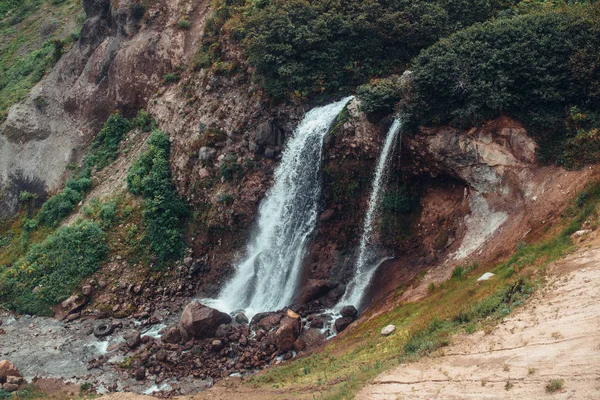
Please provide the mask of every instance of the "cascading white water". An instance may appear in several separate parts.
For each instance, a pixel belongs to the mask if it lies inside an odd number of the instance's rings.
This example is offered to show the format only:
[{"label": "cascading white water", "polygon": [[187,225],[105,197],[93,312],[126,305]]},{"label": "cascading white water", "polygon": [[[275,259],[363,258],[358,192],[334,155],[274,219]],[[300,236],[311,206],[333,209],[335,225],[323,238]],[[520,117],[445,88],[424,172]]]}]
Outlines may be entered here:
[{"label": "cascading white water", "polygon": [[384,190],[388,161],[401,128],[402,123],[400,119],[395,119],[388,132],[384,146],[380,155],[372,186],[368,207],[363,226],[363,230],[360,242],[358,257],[355,266],[355,272],[353,278],[347,287],[345,294],[338,303],[338,308],[347,305],[353,305],[359,309],[364,293],[372,278],[374,273],[382,262],[387,259],[377,260],[372,247],[373,231],[373,224],[377,214],[377,210]]},{"label": "cascading white water", "polygon": [[275,172],[275,182],[260,206],[257,230],[248,246],[245,260],[237,266],[235,276],[223,289],[218,299],[209,304],[227,312],[243,309],[248,317],[263,311],[274,311],[289,305],[296,289],[308,238],[316,226],[319,200],[321,190],[320,171],[323,141],[336,118],[352,97],[348,97],[323,107],[316,108],[307,113],[289,141],[283,153],[281,162]]}]

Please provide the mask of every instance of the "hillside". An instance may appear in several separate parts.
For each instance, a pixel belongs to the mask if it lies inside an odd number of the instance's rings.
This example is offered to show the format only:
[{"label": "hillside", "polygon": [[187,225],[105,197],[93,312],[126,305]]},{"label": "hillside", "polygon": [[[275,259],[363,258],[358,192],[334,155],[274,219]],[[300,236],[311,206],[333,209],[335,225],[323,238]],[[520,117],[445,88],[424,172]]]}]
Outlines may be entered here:
[{"label": "hillside", "polygon": [[[444,371],[460,361],[441,354],[489,345],[497,328],[521,319],[547,318],[545,292],[561,261],[571,265],[597,230],[600,109],[600,8],[596,2],[446,0],[402,2],[192,0],[5,0],[0,2],[0,315],[1,356],[24,377],[9,379],[0,367],[0,397],[15,398],[81,390],[80,397],[114,392],[164,396],[263,396],[342,398],[401,395],[407,387],[386,382],[402,382],[407,367],[417,375],[439,360]],[[433,388],[423,381],[422,395],[462,396],[456,377]],[[536,397],[537,374],[508,389]],[[548,343],[544,365],[551,367],[558,341]],[[388,324],[396,327],[389,337],[379,333]],[[488,282],[476,280],[487,271],[495,274]],[[506,349],[515,344],[502,335]]]}]

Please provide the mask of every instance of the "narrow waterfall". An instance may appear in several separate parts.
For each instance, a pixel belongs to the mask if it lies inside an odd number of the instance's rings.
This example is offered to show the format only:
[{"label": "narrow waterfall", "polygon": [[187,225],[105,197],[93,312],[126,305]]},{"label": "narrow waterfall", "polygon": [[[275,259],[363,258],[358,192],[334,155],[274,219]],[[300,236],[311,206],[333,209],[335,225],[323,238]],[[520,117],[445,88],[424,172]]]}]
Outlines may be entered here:
[{"label": "narrow waterfall", "polygon": [[293,136],[288,142],[282,156],[282,160],[275,172],[275,182],[260,206],[258,224],[255,234],[248,245],[245,259],[237,266],[235,276],[223,289],[219,297],[212,305],[228,313],[243,308],[249,317],[259,312],[278,310],[288,305],[292,300],[296,290],[308,239],[316,225],[318,214],[318,203],[321,191],[320,172],[323,141],[336,118],[352,97],[348,97],[337,102],[310,110],[296,129]]},{"label": "narrow waterfall", "polygon": [[375,271],[385,259],[376,259],[377,256],[373,250],[372,244],[373,236],[373,227],[381,197],[384,191],[389,156],[393,153],[393,148],[401,128],[401,119],[396,119],[391,126],[388,132],[384,146],[380,155],[372,186],[367,212],[364,221],[358,256],[355,266],[354,276],[341,300],[338,303],[339,307],[346,305],[353,305],[358,308],[360,307],[365,291],[371,280]]}]

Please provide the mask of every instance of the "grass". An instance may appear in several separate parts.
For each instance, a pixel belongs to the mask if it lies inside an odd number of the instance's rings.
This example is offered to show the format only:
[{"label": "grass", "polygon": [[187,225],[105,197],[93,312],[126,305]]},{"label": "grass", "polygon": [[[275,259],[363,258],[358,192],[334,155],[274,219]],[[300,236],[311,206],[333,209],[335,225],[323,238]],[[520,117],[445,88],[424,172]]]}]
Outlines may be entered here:
[{"label": "grass", "polygon": [[[0,14],[0,35],[3,39],[0,45],[0,123],[6,118],[8,110],[11,106],[25,97],[31,89],[45,74],[49,69],[78,37],[78,31],[83,21],[83,11],[80,0],[24,0],[5,14]],[[55,32],[48,35],[42,33],[45,26],[54,26]]]},{"label": "grass", "polygon": [[[277,368],[268,370],[245,382],[258,387],[288,387],[293,386],[299,390],[303,387],[315,393],[316,397],[326,399],[340,399],[351,398],[361,388],[381,372],[401,363],[414,361],[450,343],[454,334],[462,332],[473,332],[480,329],[489,330],[514,309],[524,302],[534,289],[543,283],[546,265],[575,250],[569,236],[590,218],[597,218],[596,209],[600,201],[600,184],[589,186],[565,212],[556,229],[538,243],[519,246],[514,255],[505,261],[494,266],[475,265],[463,268],[454,274],[454,278],[441,284],[423,300],[417,303],[399,304],[387,312],[368,319],[356,328],[348,335],[333,341],[321,352],[289,362]],[[378,334],[381,328],[390,324],[397,326],[396,335],[385,337]],[[477,283],[476,279],[485,271],[497,274],[494,279]]]},{"label": "grass", "polygon": [[554,393],[563,389],[564,387],[564,380],[562,379],[552,379],[546,386],[546,391],[549,393]]}]

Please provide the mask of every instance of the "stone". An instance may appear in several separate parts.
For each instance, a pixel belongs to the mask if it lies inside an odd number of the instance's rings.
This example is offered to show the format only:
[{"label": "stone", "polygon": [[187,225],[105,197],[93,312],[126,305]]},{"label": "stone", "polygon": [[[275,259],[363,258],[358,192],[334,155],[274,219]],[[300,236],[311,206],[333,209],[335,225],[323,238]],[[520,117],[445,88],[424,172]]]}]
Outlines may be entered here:
[{"label": "stone", "polygon": [[300,333],[301,329],[301,322],[299,318],[295,318],[285,317],[281,322],[279,327],[276,331],[274,337],[275,344],[280,354],[282,354],[290,351],[294,348],[294,344]]},{"label": "stone", "polygon": [[80,311],[85,305],[87,301],[85,297],[76,294],[63,301],[58,308],[56,314],[57,319],[61,320],[66,318],[70,314],[76,313]]},{"label": "stone", "polygon": [[[257,326],[263,328],[268,331],[274,328],[279,324],[283,317],[283,314],[279,313],[273,313],[271,314],[266,316],[260,320],[258,321]],[[254,317],[253,320],[254,322]]]},{"label": "stone", "polygon": [[135,372],[135,379],[138,381],[142,381],[144,380],[146,376],[146,372],[145,368],[141,367],[139,368],[137,368]]},{"label": "stone", "polygon": [[350,305],[346,306],[344,306],[340,311],[340,315],[343,317],[347,317],[352,319],[352,321],[356,319],[358,315],[358,311],[357,310],[354,306]]},{"label": "stone", "polygon": [[21,385],[24,381],[24,379],[22,377],[18,376],[7,376],[6,379],[6,383],[18,385]]},{"label": "stone", "polygon": [[229,315],[212,308],[203,305],[197,302],[191,302],[185,307],[179,324],[180,330],[188,336],[198,339],[213,338],[220,324],[229,324],[232,320]]},{"label": "stone", "polygon": [[396,329],[397,328],[393,325],[388,325],[381,330],[381,334],[384,336],[388,336],[393,333]]},{"label": "stone", "polygon": [[164,343],[175,344],[180,343],[182,339],[182,336],[180,330],[177,326],[172,326],[167,329],[167,331],[162,335],[161,339]]},{"label": "stone", "polygon": [[238,324],[248,324],[249,322],[249,321],[246,315],[242,312],[241,312],[236,315],[235,319]]},{"label": "stone", "polygon": [[313,318],[310,324],[311,328],[321,329],[325,326],[325,322],[323,317],[321,316],[317,316]]},{"label": "stone", "polygon": [[298,353],[306,349],[306,344],[302,339],[298,339],[294,342],[293,346],[294,350]]},{"label": "stone", "polygon": [[220,351],[222,348],[223,350],[223,342],[220,340],[216,339],[211,342],[212,350],[215,351]]},{"label": "stone", "polygon": [[300,318],[300,315],[293,311],[294,310],[288,309],[286,313],[287,316],[291,318],[297,319]]},{"label": "stone", "polygon": [[480,281],[486,281],[490,279],[496,275],[490,272],[485,272],[481,277],[477,279],[478,283]]},{"label": "stone", "polygon": [[20,377],[21,375],[17,368],[10,361],[6,360],[2,360],[1,362],[0,360],[0,377],[4,377],[13,376]]},{"label": "stone", "polygon": [[193,258],[191,257],[185,257],[183,262],[185,266],[189,267],[191,266],[193,262]]},{"label": "stone", "polygon": [[334,324],[334,327],[337,333],[339,333],[346,329],[353,321],[353,319],[349,317],[341,317],[336,320]]},{"label": "stone", "polygon": [[198,156],[199,160],[205,163],[212,161],[215,156],[217,152],[216,149],[215,149],[205,146],[199,149]]},{"label": "stone", "polygon": [[82,291],[83,295],[87,296],[91,296],[93,292],[93,287],[90,285],[85,285],[82,287]]},{"label": "stone", "polygon": [[269,121],[265,122],[258,126],[255,135],[255,141],[258,146],[281,146],[283,143],[283,132],[278,126],[274,119]]},{"label": "stone", "polygon": [[124,338],[128,347],[132,349],[136,348],[141,342],[141,336],[140,332],[136,331],[132,331],[125,334],[124,333]]},{"label": "stone", "polygon": [[276,154],[274,149],[270,148],[267,148],[264,153],[265,157],[268,158],[274,158]]},{"label": "stone", "polygon": [[7,391],[8,392],[14,392],[18,390],[19,386],[19,385],[8,383],[6,383],[2,385],[3,390]]}]

